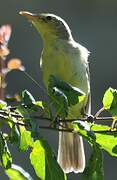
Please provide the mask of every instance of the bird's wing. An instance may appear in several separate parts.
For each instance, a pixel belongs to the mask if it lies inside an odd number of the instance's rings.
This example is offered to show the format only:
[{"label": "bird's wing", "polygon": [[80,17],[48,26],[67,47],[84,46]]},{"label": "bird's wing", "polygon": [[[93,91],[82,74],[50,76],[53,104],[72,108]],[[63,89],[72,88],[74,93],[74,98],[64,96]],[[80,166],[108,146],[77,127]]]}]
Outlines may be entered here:
[{"label": "bird's wing", "polygon": [[91,98],[90,83],[90,74],[89,67],[88,58],[90,54],[90,51],[86,50],[88,49],[83,46],[79,44],[77,44],[78,47],[81,51],[81,55],[86,67],[86,71],[88,78],[89,86],[89,90],[87,103],[85,107],[85,111],[87,114],[91,114]]}]

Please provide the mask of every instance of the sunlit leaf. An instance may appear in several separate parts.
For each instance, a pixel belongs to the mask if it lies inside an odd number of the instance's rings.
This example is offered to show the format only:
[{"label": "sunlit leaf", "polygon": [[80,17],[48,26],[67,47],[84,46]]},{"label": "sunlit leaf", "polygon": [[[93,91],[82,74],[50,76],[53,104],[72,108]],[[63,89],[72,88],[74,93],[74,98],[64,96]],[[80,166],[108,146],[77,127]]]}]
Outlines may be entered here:
[{"label": "sunlit leaf", "polygon": [[[112,156],[113,156],[117,157],[117,132],[111,131],[110,132],[110,128],[109,126],[99,125],[95,125],[91,128],[93,131],[101,131],[100,132],[101,133],[97,133],[95,132],[96,138],[96,144],[97,142],[100,146],[100,148],[104,149],[106,151]],[[101,132],[102,131],[104,131],[106,132]]]},{"label": "sunlit leaf", "polygon": [[30,176],[31,175],[24,170],[24,169],[17,165],[15,165],[13,164],[11,168],[5,171],[5,172],[9,178],[11,180],[32,180],[34,179]]},{"label": "sunlit leaf", "polygon": [[115,89],[109,88],[105,93],[103,99],[103,105],[105,109],[109,111],[112,115],[113,116],[117,116],[117,90]]},{"label": "sunlit leaf", "polygon": [[43,102],[41,101],[35,101],[29,109],[31,110],[29,111],[35,112],[39,112],[37,111],[41,110],[43,111],[44,109]]},{"label": "sunlit leaf", "polygon": [[8,148],[7,144],[3,137],[1,133],[0,134],[0,158],[2,165],[5,169],[7,169],[11,167],[12,159],[11,155]]},{"label": "sunlit leaf", "polygon": [[85,138],[91,143],[94,144],[92,143],[97,143],[101,149],[105,150],[106,151],[112,156],[113,156],[117,157],[117,132],[111,131],[110,132],[110,128],[109,126],[94,124],[90,125],[90,129],[88,130],[86,125],[79,124],[79,122],[76,122],[73,127],[75,132],[80,134]]},{"label": "sunlit leaf", "polygon": [[7,107],[7,103],[5,101],[1,100],[0,101],[0,109],[2,109],[6,107]]},{"label": "sunlit leaf", "polygon": [[41,138],[41,140],[36,140],[34,144],[34,146],[30,155],[31,164],[32,164],[38,177],[42,178],[40,179],[43,180],[64,180],[66,179],[64,174],[57,162],[55,157],[50,147],[46,141]]},{"label": "sunlit leaf", "polygon": [[20,127],[20,131],[21,135],[20,138],[20,142],[19,146],[20,150],[25,151],[30,147],[34,146],[33,145],[33,140],[31,136],[31,132],[26,130],[24,127]]},{"label": "sunlit leaf", "polygon": [[34,142],[34,145],[32,151],[30,155],[31,164],[32,164],[38,177],[39,177],[43,180],[44,180],[46,175],[45,172],[46,167],[45,166],[45,151],[39,140],[38,140]]},{"label": "sunlit leaf", "polygon": [[7,169],[11,167],[12,159],[11,155],[7,147],[5,147],[4,152],[2,155],[2,163],[5,169],[6,168]]},{"label": "sunlit leaf", "polygon": [[107,89],[104,95],[103,100],[103,105],[105,109],[110,109],[111,105],[113,101],[113,90],[114,89],[110,88],[108,89]]},{"label": "sunlit leaf", "polygon": [[36,100],[35,105],[42,108],[43,109],[44,109],[43,102],[41,101],[37,101]]}]

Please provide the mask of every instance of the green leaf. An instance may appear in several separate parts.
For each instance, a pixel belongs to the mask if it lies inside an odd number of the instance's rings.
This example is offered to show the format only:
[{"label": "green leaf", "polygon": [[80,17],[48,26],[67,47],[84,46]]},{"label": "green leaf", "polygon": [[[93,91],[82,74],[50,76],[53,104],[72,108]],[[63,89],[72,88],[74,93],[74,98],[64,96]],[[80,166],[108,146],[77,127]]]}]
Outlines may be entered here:
[{"label": "green leaf", "polygon": [[34,145],[32,151],[30,155],[31,164],[32,164],[36,172],[37,176],[41,178],[42,180],[45,179],[45,167],[46,169],[45,164],[45,151],[39,140],[36,140],[34,143]]},{"label": "green leaf", "polygon": [[63,172],[58,164],[52,151],[50,147],[46,141],[41,138],[39,139],[41,140],[36,140],[33,147],[32,151],[30,155],[31,164],[32,164],[38,177],[42,178],[40,179],[43,180],[65,180],[65,176]]},{"label": "green leaf", "polygon": [[37,139],[39,127],[37,120],[36,122],[34,118],[32,118],[30,119],[31,131],[31,135],[35,141],[36,137]]},{"label": "green leaf", "polygon": [[108,89],[107,89],[104,95],[103,100],[103,105],[105,109],[110,109],[111,105],[113,101],[113,90],[114,89],[110,88]]},{"label": "green leaf", "polygon": [[85,169],[83,174],[84,176],[83,175],[83,180],[104,180],[103,164],[102,153],[102,152],[99,147],[95,144],[92,146],[93,150],[93,151],[90,158],[88,163]]},{"label": "green leaf", "polygon": [[[113,156],[117,157],[117,132],[111,131],[110,132],[110,128],[109,126],[94,124],[90,124],[86,122],[84,122],[82,123],[78,121],[78,122],[73,123],[73,127],[75,132],[80,134],[81,135],[86,139],[92,144],[97,143],[101,149],[105,150],[107,152],[112,156]],[[85,123],[85,125],[83,124]]]},{"label": "green leaf", "polygon": [[22,106],[18,106],[16,110],[16,112],[22,116],[22,117],[27,118],[28,117],[29,119],[29,114],[26,108]]},{"label": "green leaf", "polygon": [[37,106],[43,109],[44,109],[43,102],[41,101],[36,101],[35,104]]},{"label": "green leaf", "polygon": [[17,109],[18,114],[22,116],[24,118],[19,120],[27,125],[27,128],[29,126],[30,128],[30,115],[32,111],[28,108],[26,108],[22,106],[18,106]]},{"label": "green leaf", "polygon": [[78,88],[72,86],[64,81],[63,81],[57,77],[52,75],[50,75],[49,82],[49,88],[57,87],[55,88],[57,88],[65,94],[68,100],[68,104],[69,106],[77,104],[79,102],[83,101],[85,97],[85,93],[81,90]]},{"label": "green leaf", "polygon": [[95,142],[96,137],[95,134],[91,129],[91,124],[87,122],[81,121],[75,121],[74,123],[73,121],[73,125],[72,123],[75,132],[80,134],[81,135],[90,142],[92,143]]},{"label": "green leaf", "polygon": [[[31,128],[31,136],[34,138],[37,132],[36,132],[38,128],[38,126],[37,122],[34,118],[30,117],[36,114],[32,114],[35,112],[30,108],[25,108],[21,106],[18,107],[18,112],[24,117],[23,122],[26,122],[24,123],[28,126],[27,127]],[[23,130],[24,132],[25,128],[26,127],[21,127],[20,125],[21,135]]]},{"label": "green leaf", "polygon": [[[75,121],[77,122],[73,123],[74,131],[77,132],[85,138],[90,142],[93,148],[93,152],[87,166],[86,166],[85,170],[83,174],[83,180],[103,180],[104,178],[103,167],[102,154],[101,149],[108,151],[108,150],[112,145],[110,145],[108,143],[107,147],[102,146],[107,143],[105,141],[105,140],[103,136],[99,136],[101,137],[101,142],[98,138],[98,133],[95,133],[95,131],[102,131],[109,130],[109,127],[107,126],[93,124],[85,122],[79,121]],[[106,137],[107,139],[109,138],[107,137]]]},{"label": "green leaf", "polygon": [[2,109],[6,107],[7,107],[7,103],[5,101],[1,100],[0,101],[0,109]]},{"label": "green leaf", "polygon": [[50,97],[52,104],[53,102],[53,107],[57,108],[56,109],[56,116],[59,115],[61,117],[65,118],[67,116],[68,110],[68,102],[67,98],[63,92],[56,87],[53,87],[49,92]]},{"label": "green leaf", "polygon": [[[112,156],[113,156],[117,157],[117,132],[112,131],[108,131],[110,130],[110,127],[108,126],[100,125],[96,125],[96,124],[92,126],[91,130],[96,131],[101,131],[98,133],[95,132],[96,140],[96,144],[97,142],[100,146],[100,148],[106,151]],[[103,132],[104,131],[106,132]]]},{"label": "green leaf", "polygon": [[33,180],[31,176],[30,177],[29,173],[27,173],[24,169],[19,166],[13,164],[11,168],[5,171],[5,172],[9,178],[11,180]]},{"label": "green leaf", "polygon": [[24,127],[20,127],[20,131],[21,135],[20,140],[19,149],[22,151],[26,151],[30,145],[31,148],[32,146],[33,148],[33,140],[31,136],[31,132],[26,130]]},{"label": "green leaf", "polygon": [[109,111],[112,115],[113,116],[117,116],[117,90],[115,89],[109,88],[105,93],[103,99],[103,105],[105,109]]},{"label": "green leaf", "polygon": [[52,112],[50,106],[48,105],[44,102],[42,102],[44,108],[44,112],[45,116],[51,119],[52,119]]},{"label": "green leaf", "polygon": [[8,148],[7,144],[3,137],[2,133],[0,133],[0,158],[2,165],[5,169],[7,169],[11,167],[12,159],[11,155]]},{"label": "green leaf", "polygon": [[6,168],[7,169],[11,167],[12,159],[11,155],[8,149],[8,147],[5,147],[4,153],[2,155],[2,163],[5,169]]},{"label": "green leaf", "polygon": [[24,105],[29,106],[33,105],[34,103],[35,105],[35,99],[34,98],[29,91],[25,90],[22,92],[22,98]]},{"label": "green leaf", "polygon": [[50,75],[49,79],[48,92],[51,102],[51,103],[55,109],[56,110],[55,115],[64,118],[68,115],[68,109],[69,107],[74,105],[78,103],[83,101],[85,97],[85,93],[80,90],[80,89],[73,87],[69,84],[61,80],[55,76],[51,75]]},{"label": "green leaf", "polygon": [[10,136],[9,137],[10,143],[17,143],[19,140],[20,135],[19,131],[17,127],[17,126],[18,125],[12,124]]}]

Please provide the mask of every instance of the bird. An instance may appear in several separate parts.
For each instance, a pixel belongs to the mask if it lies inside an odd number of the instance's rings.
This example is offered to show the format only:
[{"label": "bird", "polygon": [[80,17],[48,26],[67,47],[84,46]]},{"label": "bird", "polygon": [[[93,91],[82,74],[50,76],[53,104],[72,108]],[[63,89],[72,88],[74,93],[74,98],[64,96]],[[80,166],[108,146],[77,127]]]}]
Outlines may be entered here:
[{"label": "bird", "polygon": [[[67,119],[72,118],[82,118],[86,114],[90,114],[91,108],[91,103],[90,82],[90,78],[88,58],[90,53],[85,47],[75,41],[73,37],[70,29],[67,23],[60,17],[56,15],[49,13],[33,13],[26,11],[20,11],[20,15],[26,17],[33,25],[42,38],[43,44],[43,48],[40,59],[40,67],[42,68],[43,80],[46,88],[48,88],[49,78],[51,74],[59,78],[74,87],[77,87],[85,93],[85,97],[83,102],[77,104],[70,107],[68,113]],[[65,173],[69,173],[73,172],[76,173],[83,172],[85,167],[85,154],[84,149],[83,140],[81,136],[75,133],[65,132],[59,132],[58,155],[58,162],[61,167]],[[72,124],[68,122],[68,127]]]}]

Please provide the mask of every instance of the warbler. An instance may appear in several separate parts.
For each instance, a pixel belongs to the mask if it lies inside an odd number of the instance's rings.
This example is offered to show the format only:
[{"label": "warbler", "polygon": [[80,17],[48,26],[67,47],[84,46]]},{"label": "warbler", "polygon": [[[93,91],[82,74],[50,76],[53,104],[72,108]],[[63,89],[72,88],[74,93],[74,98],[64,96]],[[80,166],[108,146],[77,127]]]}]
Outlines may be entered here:
[{"label": "warbler", "polygon": [[[84,47],[75,41],[72,36],[71,31],[69,27],[65,21],[61,18],[53,14],[47,13],[34,14],[26,11],[21,11],[20,14],[26,17],[30,21],[31,21],[34,26],[38,32],[41,36],[43,41],[43,49],[40,60],[40,65],[42,69],[43,76],[43,80],[47,89],[50,75],[53,75],[68,83],[72,86],[76,87],[82,90],[86,95],[83,102],[77,104],[70,107],[68,114],[67,119],[81,118],[85,114],[90,112],[90,87],[89,68],[88,61],[89,51]],[[83,172],[85,165],[85,156],[83,142],[82,137],[77,134],[73,133],[64,132],[60,132],[59,135],[58,159],[58,162],[65,173],[76,172],[74,173]],[[68,124],[69,127],[73,125]]]}]

